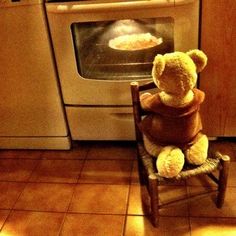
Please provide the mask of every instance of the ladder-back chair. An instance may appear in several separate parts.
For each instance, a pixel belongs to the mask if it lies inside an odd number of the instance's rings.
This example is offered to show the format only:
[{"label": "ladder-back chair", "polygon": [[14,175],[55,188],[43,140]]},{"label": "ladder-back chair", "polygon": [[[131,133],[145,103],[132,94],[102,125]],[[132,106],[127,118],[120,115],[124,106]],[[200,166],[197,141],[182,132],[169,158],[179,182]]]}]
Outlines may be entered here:
[{"label": "ladder-back chair", "polygon": [[[216,205],[219,209],[223,206],[227,184],[228,173],[230,160],[229,156],[223,155],[215,150],[211,154],[209,150],[209,156],[204,164],[196,166],[185,164],[184,168],[176,177],[172,178],[164,178],[159,176],[156,168],[155,161],[153,157],[149,155],[145,149],[143,142],[143,136],[140,130],[138,125],[141,121],[143,116],[147,114],[141,107],[140,102],[140,93],[156,88],[155,82],[149,82],[140,86],[138,82],[131,82],[131,88],[132,101],[136,135],[137,149],[137,154],[139,169],[140,183],[146,185],[150,197],[151,217],[153,225],[156,227],[158,226],[159,212],[161,205],[159,204],[158,187],[159,184],[165,182],[184,180],[193,176],[205,174],[210,178],[217,184],[218,188],[218,192],[216,201]],[[219,174],[217,177],[212,173],[216,171],[218,170]]]}]

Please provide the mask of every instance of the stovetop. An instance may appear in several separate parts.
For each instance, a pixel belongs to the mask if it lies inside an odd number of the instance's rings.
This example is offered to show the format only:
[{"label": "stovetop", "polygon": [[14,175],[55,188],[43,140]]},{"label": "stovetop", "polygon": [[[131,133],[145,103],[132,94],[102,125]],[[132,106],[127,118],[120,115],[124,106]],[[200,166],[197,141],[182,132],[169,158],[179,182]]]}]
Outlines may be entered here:
[{"label": "stovetop", "polygon": [[46,0],[44,1],[49,3],[52,2],[73,2],[74,1],[74,2],[78,1],[76,2],[81,1],[86,1],[88,0]]},{"label": "stovetop", "polygon": [[[58,2],[62,2],[60,3],[65,2],[75,2],[88,1],[92,1],[90,0],[45,0],[45,2],[49,3]],[[96,0],[99,1],[101,0]],[[123,1],[125,0],[121,0]],[[133,0],[129,0],[131,1]]]},{"label": "stovetop", "polygon": [[[72,0],[45,0],[45,2],[72,2]],[[75,1],[76,0],[74,0],[74,1]]]}]

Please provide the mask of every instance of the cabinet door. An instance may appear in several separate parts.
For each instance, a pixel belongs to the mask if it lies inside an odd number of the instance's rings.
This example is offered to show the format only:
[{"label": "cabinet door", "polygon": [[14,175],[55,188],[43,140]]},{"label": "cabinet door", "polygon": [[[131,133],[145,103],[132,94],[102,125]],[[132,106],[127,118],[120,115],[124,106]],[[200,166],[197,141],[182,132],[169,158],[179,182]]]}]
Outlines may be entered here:
[{"label": "cabinet door", "polygon": [[46,25],[43,5],[37,4],[21,5],[17,4],[10,7],[0,8],[0,123],[0,137],[46,137],[67,136],[67,129],[55,72]]},{"label": "cabinet door", "polygon": [[208,56],[208,64],[204,71],[201,73],[200,80],[200,89],[206,92],[206,99],[201,109],[202,118],[205,132],[210,136],[214,137],[225,136],[236,136],[236,27],[236,0],[217,0],[219,1],[211,0],[203,0],[202,5],[201,40],[201,48]]}]

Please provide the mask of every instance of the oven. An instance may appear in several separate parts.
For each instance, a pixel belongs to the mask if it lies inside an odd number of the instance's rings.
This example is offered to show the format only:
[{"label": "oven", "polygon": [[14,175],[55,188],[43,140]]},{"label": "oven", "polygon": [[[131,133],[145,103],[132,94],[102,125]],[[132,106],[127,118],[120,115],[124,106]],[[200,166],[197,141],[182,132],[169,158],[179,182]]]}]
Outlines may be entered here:
[{"label": "oven", "polygon": [[156,54],[171,52],[175,50],[184,51],[198,47],[199,13],[199,0],[103,0],[63,1],[47,0],[46,9],[52,40],[65,109],[70,130],[73,140],[134,140],[134,127],[132,115],[130,88],[130,82],[136,80],[144,83],[151,79],[152,62]]}]

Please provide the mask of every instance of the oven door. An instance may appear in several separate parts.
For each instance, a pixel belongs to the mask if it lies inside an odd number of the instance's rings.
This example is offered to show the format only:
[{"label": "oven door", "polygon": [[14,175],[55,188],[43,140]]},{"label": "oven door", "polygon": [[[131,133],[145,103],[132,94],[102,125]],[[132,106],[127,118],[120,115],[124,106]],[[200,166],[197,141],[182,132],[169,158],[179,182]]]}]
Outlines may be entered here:
[{"label": "oven door", "polygon": [[[184,51],[198,47],[198,21],[199,1],[189,0],[161,0],[113,1],[88,1],[57,3],[47,3],[46,7],[60,81],[63,95],[64,103],[68,105],[130,105],[131,101],[129,85],[132,80],[146,81],[151,79],[151,74],[152,62],[156,54],[170,52],[176,50]],[[157,40],[154,46],[142,47],[142,39],[140,45],[134,48],[125,45],[118,47],[111,46],[120,39],[127,44],[127,37],[133,37],[136,44],[139,36],[144,37],[153,37]]]}]

